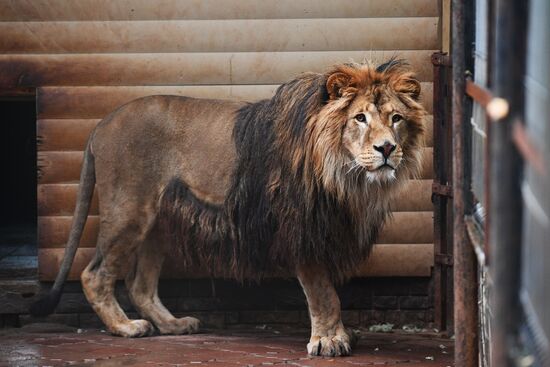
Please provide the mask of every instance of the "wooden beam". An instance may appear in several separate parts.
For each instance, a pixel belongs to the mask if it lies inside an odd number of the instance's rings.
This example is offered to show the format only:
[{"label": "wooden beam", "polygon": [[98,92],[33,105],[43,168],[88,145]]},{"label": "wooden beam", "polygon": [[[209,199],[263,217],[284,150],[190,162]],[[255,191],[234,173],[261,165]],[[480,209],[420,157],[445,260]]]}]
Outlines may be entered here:
[{"label": "wooden beam", "polygon": [[222,4],[217,0],[116,0],[80,0],[76,1],[56,0],[2,0],[0,4],[0,21],[64,21],[81,20],[85,21],[104,20],[154,20],[177,19],[272,19],[317,18],[353,18],[376,17],[438,17],[437,0],[371,0],[367,1],[345,0],[320,2],[315,0],[279,0],[275,2],[260,0],[224,0]]},{"label": "wooden beam", "polygon": [[[72,221],[72,216],[39,216],[37,221],[38,243],[38,248],[64,248],[68,239]],[[89,215],[87,219],[83,234],[79,246],[81,248],[94,248],[96,245],[99,228],[99,215]]]},{"label": "wooden beam", "polygon": [[[370,276],[430,276],[431,268],[433,264],[433,244],[388,244],[386,245],[375,245],[369,260],[359,267],[353,275],[359,277]],[[39,280],[44,281],[54,280],[63,257],[64,249],[38,249],[39,265]],[[175,254],[167,258],[161,277],[166,279],[173,278],[205,278],[211,275],[203,269],[182,269],[180,258]],[[91,248],[79,248],[77,252],[69,276],[69,280],[77,280],[85,266],[89,263],[95,250]],[[292,274],[279,274],[276,276],[292,276]]]},{"label": "wooden beam", "polygon": [[[37,135],[39,140],[38,151],[56,151],[60,152],[71,151],[81,151],[85,148],[89,135],[100,120],[98,119],[39,119],[37,122]],[[425,137],[425,141],[426,147],[433,147],[433,118],[431,115],[426,118],[425,123],[426,132]]]},{"label": "wooden beam", "polygon": [[[101,119],[123,104],[140,97],[159,94],[179,95],[200,98],[208,98],[249,101],[254,101],[272,97],[278,85],[212,85],[208,86],[130,86],[106,87],[98,86],[76,87],[43,87],[37,89],[37,111],[39,119]],[[433,103],[432,98],[433,88],[431,82],[422,83],[421,101],[429,114],[433,109]]]},{"label": "wooden beam", "polygon": [[[69,216],[73,214],[78,186],[75,182],[70,184],[38,184],[38,216]],[[431,190],[432,180],[410,180],[406,186],[396,197],[391,203],[392,211],[433,211],[431,200]],[[98,214],[98,210],[97,195],[94,196],[89,214],[94,215]]]},{"label": "wooden beam", "polygon": [[[64,183],[78,183],[79,181],[83,156],[83,152],[75,151],[38,151],[39,178],[39,183],[43,184]],[[433,179],[433,148],[423,148],[423,163],[419,179]]]},{"label": "wooden beam", "polygon": [[272,52],[208,53],[155,53],[119,54],[9,55],[0,55],[0,70],[4,71],[0,76],[0,88],[9,89],[23,87],[56,86],[117,85],[175,85],[198,84],[202,85],[219,84],[278,84],[289,80],[294,76],[307,71],[322,72],[332,65],[352,60],[359,61],[368,58],[381,62],[395,55],[408,60],[421,81],[431,81],[432,76],[430,58],[433,50],[418,51],[400,50],[367,51]]},{"label": "wooden beam", "polygon": [[100,121],[100,119],[38,119],[36,125],[36,131],[38,142],[37,151],[83,151],[85,147],[90,134]]},{"label": "wooden beam", "polygon": [[[383,227],[377,240],[377,244],[430,243],[433,239],[433,212],[395,212]],[[64,248],[66,244],[71,226],[72,220],[72,216],[42,216],[38,218],[38,243],[40,248]],[[96,246],[97,236],[99,228],[99,217],[96,215],[89,215],[80,244],[80,248],[92,248]]]},{"label": "wooden beam", "polygon": [[0,22],[0,53],[8,54],[41,53],[55,54],[74,53],[115,53],[220,52],[320,51],[361,50],[422,50],[438,48],[438,18],[410,17],[396,18],[380,18],[270,19],[236,20],[117,21],[7,22]]},{"label": "wooden beam", "polygon": [[[78,186],[78,184],[40,184],[38,187],[37,198],[38,216],[59,216],[73,215],[75,206]],[[97,196],[95,192],[94,194],[89,214],[92,215],[96,215],[99,213]]]}]

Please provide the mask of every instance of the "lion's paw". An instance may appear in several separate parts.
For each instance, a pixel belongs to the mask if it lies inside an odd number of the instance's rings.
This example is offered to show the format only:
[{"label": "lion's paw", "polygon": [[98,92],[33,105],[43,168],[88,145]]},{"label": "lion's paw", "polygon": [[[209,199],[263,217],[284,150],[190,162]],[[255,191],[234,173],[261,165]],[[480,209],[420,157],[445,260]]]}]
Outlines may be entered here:
[{"label": "lion's paw", "polygon": [[185,317],[179,318],[171,322],[166,325],[157,325],[161,334],[172,334],[177,335],[186,334],[190,334],[198,332],[200,327],[200,321],[193,317]]},{"label": "lion's paw", "polygon": [[307,346],[308,354],[314,356],[325,356],[329,357],[340,356],[347,356],[351,354],[351,346],[349,336],[346,334],[342,335],[328,336],[320,337],[322,336],[312,336]]},{"label": "lion's paw", "polygon": [[121,336],[130,338],[139,337],[143,337],[148,336],[153,334],[155,330],[153,326],[149,321],[141,319],[131,320],[122,324],[116,325],[115,329],[110,331],[114,334]]}]

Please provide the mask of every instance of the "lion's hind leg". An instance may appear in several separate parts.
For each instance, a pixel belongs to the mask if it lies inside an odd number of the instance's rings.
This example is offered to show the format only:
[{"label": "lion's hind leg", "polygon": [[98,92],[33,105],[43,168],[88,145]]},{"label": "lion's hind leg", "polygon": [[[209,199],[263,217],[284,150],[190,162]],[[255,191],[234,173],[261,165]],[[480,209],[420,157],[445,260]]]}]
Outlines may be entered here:
[{"label": "lion's hind leg", "polygon": [[147,336],[153,333],[154,329],[150,322],[143,320],[130,320],[123,311],[115,297],[114,290],[117,277],[117,272],[118,264],[102,257],[101,250],[98,249],[94,258],[82,273],[81,279],[85,295],[94,310],[98,315],[112,334],[127,337],[138,337]]},{"label": "lion's hind leg", "polygon": [[152,322],[158,329],[161,334],[190,334],[198,331],[200,323],[198,319],[191,317],[175,318],[165,307],[158,296],[158,281],[165,254],[163,250],[156,247],[157,244],[153,241],[148,241],[140,246],[136,251],[134,271],[129,273],[126,277],[126,283],[131,300],[134,305],[141,316]]}]

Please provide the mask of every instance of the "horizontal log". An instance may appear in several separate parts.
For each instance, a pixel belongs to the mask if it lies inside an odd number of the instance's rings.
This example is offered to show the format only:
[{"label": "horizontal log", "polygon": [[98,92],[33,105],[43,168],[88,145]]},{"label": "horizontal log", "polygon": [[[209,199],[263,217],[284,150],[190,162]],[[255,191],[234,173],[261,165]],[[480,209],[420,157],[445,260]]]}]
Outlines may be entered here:
[{"label": "horizontal log", "polygon": [[0,88],[38,87],[42,86],[131,85],[242,84],[277,84],[285,82],[297,74],[308,71],[322,72],[332,65],[353,60],[360,61],[366,58],[382,61],[396,55],[401,58],[407,59],[422,81],[432,81],[432,66],[429,58],[434,50],[412,51],[401,50],[385,51],[318,51],[296,52],[189,53],[89,54],[74,54],[52,55],[33,54],[25,55],[0,55]]},{"label": "horizontal log", "polygon": [[[39,184],[37,191],[37,200],[38,216],[62,216],[73,215],[75,207],[78,185],[79,184]],[[89,212],[90,215],[96,215],[99,213],[97,196],[95,192],[94,193],[91,206]]]},{"label": "horizontal log", "polygon": [[36,123],[36,131],[38,143],[37,148],[38,151],[82,151],[84,150],[90,134],[100,121],[100,119],[39,119]]},{"label": "horizontal log", "polygon": [[58,152],[45,152],[41,151],[37,153],[38,175],[38,183],[78,183],[79,181],[83,157],[83,152],[78,151]]},{"label": "horizontal log", "polygon": [[433,148],[423,148],[422,166],[419,179],[433,179],[434,175],[433,162]]},{"label": "horizontal log", "polygon": [[[60,152],[56,151],[39,151],[37,155],[38,159],[39,172],[38,179],[39,183],[45,184],[58,183],[75,183],[79,182],[83,156],[83,152],[73,151],[64,151]],[[433,148],[423,148],[423,164],[419,179],[429,179],[433,178]]]},{"label": "horizontal log", "polygon": [[272,97],[278,85],[222,85],[200,86],[144,86],[122,87],[45,87],[37,89],[37,109],[38,117],[42,119],[101,119],[121,105],[141,97],[160,94],[186,96],[198,98],[206,98],[253,101]]},{"label": "horizontal log", "polygon": [[[433,212],[395,212],[383,227],[377,240],[377,244],[424,243],[431,243],[433,240]],[[72,221],[72,216],[49,216],[45,217],[38,217],[38,243],[40,248],[64,248],[69,235]],[[99,228],[99,217],[95,215],[90,215],[87,220],[83,235],[81,239],[79,247],[84,248],[95,247]]]},{"label": "horizontal log", "polygon": [[343,18],[366,17],[438,17],[438,0],[372,0],[366,1],[348,0],[330,1],[302,0],[280,0],[276,1],[254,0],[192,0],[80,0],[76,1],[56,0],[5,0],[0,2],[0,21],[60,21],[83,20],[87,21],[100,20],[153,20],[176,19],[271,19],[304,18]]},{"label": "horizontal log", "polygon": [[[78,184],[74,183],[68,184],[38,184],[38,216],[68,216],[73,215],[76,199]],[[431,200],[431,188],[432,180],[411,180],[401,191],[392,202],[391,206],[393,211],[433,211]],[[99,213],[98,208],[97,198],[94,194],[89,214],[96,215]]]},{"label": "horizontal log", "polygon": [[[71,227],[73,216],[39,216],[37,220],[38,244],[38,248],[64,248],[66,245]],[[83,234],[80,241],[79,246],[81,248],[92,248],[96,246],[98,232],[99,230],[99,215],[89,215],[87,219]]]},{"label": "horizontal log", "polygon": [[425,142],[424,142],[426,147],[432,147],[434,146],[433,125],[433,115],[430,115],[426,117],[425,122],[425,132],[424,136]]},{"label": "horizontal log", "polygon": [[434,262],[434,249],[433,244],[399,244],[397,245],[385,244],[374,246],[370,259],[356,271],[355,276],[360,277],[370,276],[374,277],[409,276],[422,276],[424,277],[431,276],[432,269]]},{"label": "horizontal log", "polygon": [[425,212],[394,212],[391,218],[386,221],[376,241],[377,244],[402,244],[433,243],[433,211]]},{"label": "horizontal log", "polygon": [[62,22],[0,22],[0,53],[105,53],[128,52],[132,53],[153,52],[233,52],[300,51],[374,50],[397,50],[410,49],[421,50],[438,48],[438,17],[426,18],[409,17],[402,18],[311,19],[233,20],[154,21]]},{"label": "horizontal log", "polygon": [[390,203],[392,211],[396,212],[401,211],[433,211],[433,206],[431,201],[432,187],[432,180],[410,180],[405,186]]},{"label": "horizontal log", "polygon": [[[355,271],[355,276],[430,276],[433,263],[433,244],[390,244],[386,245],[375,245],[369,259]],[[64,253],[64,249],[38,249],[39,279],[43,281],[53,281],[57,273]],[[202,278],[209,277],[209,273],[202,269],[184,270],[181,266],[181,260],[175,255],[167,258],[162,274],[162,278]],[[71,269],[69,273],[69,280],[77,280],[85,266],[90,262],[95,250],[91,248],[79,248],[77,252]],[[281,274],[281,276],[290,276],[293,274]]]},{"label": "horizontal log", "polygon": [[[209,86],[160,86],[102,87],[98,86],[78,87],[43,87],[37,89],[37,113],[39,119],[101,119],[121,105],[137,98],[151,95],[162,94],[187,96],[199,98],[208,98],[253,101],[272,97],[278,85],[213,85]],[[423,82],[421,86],[421,101],[430,114],[433,109],[433,86],[431,82]]]},{"label": "horizontal log", "polygon": [[[37,121],[37,135],[39,140],[38,151],[81,151],[85,148],[89,135],[100,120],[98,119],[41,119]],[[433,147],[433,119],[431,115],[426,118],[425,125],[426,126],[425,143],[427,147]]]}]

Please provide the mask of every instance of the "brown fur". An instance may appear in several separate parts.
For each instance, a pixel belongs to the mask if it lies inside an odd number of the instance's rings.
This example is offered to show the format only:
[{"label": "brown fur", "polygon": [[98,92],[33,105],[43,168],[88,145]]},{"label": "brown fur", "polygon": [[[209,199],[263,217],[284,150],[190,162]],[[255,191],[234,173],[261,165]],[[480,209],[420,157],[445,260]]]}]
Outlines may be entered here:
[{"label": "brown fur", "polygon": [[[197,330],[198,320],[190,318],[176,319],[164,308],[156,293],[157,282],[164,257],[176,249],[181,252],[182,266],[207,268],[212,274],[257,279],[282,269],[297,274],[307,296],[312,320],[312,339],[308,348],[310,354],[341,355],[350,353],[349,339],[341,324],[338,300],[331,283],[345,279],[368,255],[378,230],[389,213],[389,200],[403,182],[418,171],[424,112],[418,101],[421,86],[403,62],[393,59],[377,68],[367,64],[338,65],[325,74],[308,73],[282,85],[271,99],[249,104],[168,96],[145,97],[123,106],[101,122],[91,136],[85,157],[82,185],[78,202],[90,202],[90,181],[96,179],[101,218],[96,256],[82,274],[83,288],[92,306],[113,333],[126,336],[148,335],[153,328],[146,320],[129,320],[113,297],[114,280],[123,274],[135,308],[163,333],[182,333]],[[87,205],[79,205],[67,249],[76,249],[87,211]],[[56,283],[58,293],[72,259],[69,250]],[[385,159],[382,155],[382,146],[392,147]],[[395,115],[403,118],[394,123]]]}]

